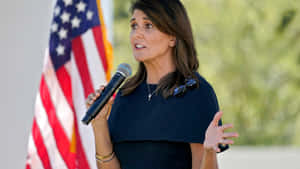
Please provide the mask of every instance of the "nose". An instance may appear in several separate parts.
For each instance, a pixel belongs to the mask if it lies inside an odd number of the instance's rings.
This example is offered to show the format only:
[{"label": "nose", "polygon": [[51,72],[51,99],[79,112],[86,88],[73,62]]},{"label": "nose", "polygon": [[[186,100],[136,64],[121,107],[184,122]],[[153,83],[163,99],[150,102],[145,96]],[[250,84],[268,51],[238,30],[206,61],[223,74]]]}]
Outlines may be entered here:
[{"label": "nose", "polygon": [[136,28],[132,33],[133,38],[135,39],[139,39],[144,37],[144,31],[140,28]]}]

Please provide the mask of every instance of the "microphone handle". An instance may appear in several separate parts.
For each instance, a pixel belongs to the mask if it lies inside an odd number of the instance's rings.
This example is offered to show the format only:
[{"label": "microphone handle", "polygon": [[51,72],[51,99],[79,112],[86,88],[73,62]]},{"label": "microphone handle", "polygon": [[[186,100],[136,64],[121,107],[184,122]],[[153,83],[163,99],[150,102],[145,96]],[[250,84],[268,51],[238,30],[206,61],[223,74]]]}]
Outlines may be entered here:
[{"label": "microphone handle", "polygon": [[102,92],[101,94],[90,107],[86,113],[86,114],[82,120],[83,123],[87,125],[89,124],[91,120],[95,118],[100,111],[105,105],[113,94],[119,87],[125,79],[126,77],[121,74],[120,72],[116,72],[114,76],[112,78],[109,83]]}]

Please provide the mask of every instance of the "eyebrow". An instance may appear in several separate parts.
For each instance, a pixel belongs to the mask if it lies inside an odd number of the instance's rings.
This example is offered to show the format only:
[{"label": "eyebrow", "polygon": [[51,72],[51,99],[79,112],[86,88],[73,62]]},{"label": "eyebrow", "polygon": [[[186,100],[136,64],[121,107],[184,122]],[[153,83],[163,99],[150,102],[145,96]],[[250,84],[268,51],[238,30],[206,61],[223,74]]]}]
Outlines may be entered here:
[{"label": "eyebrow", "polygon": [[[130,21],[131,22],[135,21],[137,19],[135,18],[131,18]],[[147,17],[143,17],[144,20],[151,20]]]}]

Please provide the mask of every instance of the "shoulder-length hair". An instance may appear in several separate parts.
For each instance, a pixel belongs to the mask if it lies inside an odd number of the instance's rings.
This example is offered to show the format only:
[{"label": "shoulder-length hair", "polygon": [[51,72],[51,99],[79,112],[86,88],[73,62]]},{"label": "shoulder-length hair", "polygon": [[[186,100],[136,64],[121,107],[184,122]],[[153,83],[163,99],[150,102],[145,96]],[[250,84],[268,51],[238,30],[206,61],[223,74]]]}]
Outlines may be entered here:
[{"label": "shoulder-length hair", "polygon": [[[158,29],[162,32],[172,36],[176,37],[176,44],[172,50],[172,58],[175,65],[176,70],[168,74],[161,79],[158,84],[156,91],[162,94],[163,97],[166,98],[172,95],[175,88],[182,84],[186,78],[193,78],[198,81],[195,73],[199,67],[199,63],[197,57],[191,25],[187,14],[186,10],[183,5],[179,0],[137,0],[132,4],[131,11],[132,15],[135,10],[140,10],[144,12]],[[147,74],[144,64],[140,61],[136,74],[129,78],[126,82],[121,89],[122,95],[127,95],[134,91],[146,78]]]}]

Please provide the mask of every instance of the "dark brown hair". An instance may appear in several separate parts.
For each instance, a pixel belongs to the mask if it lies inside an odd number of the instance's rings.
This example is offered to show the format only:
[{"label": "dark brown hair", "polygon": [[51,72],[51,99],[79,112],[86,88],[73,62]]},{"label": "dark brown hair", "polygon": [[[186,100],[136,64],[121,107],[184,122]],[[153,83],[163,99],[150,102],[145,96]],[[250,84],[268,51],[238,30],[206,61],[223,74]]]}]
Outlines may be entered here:
[{"label": "dark brown hair", "polygon": [[[186,78],[192,78],[197,79],[195,73],[199,67],[199,63],[197,57],[197,53],[195,48],[192,30],[190,22],[186,11],[182,3],[178,0],[137,0],[132,4],[131,11],[132,14],[136,9],[143,11],[160,31],[169,35],[176,37],[176,44],[172,51],[172,57],[176,68],[175,72],[169,73],[159,81],[156,91],[162,94],[164,98],[172,95],[175,88],[183,83]],[[129,94],[146,79],[147,73],[144,64],[140,61],[136,74],[132,77],[128,79],[121,89],[123,95]]]}]

